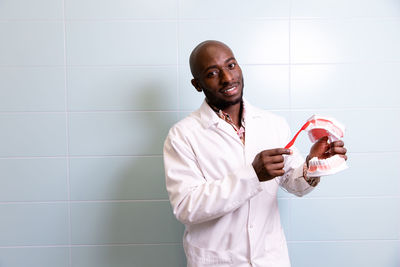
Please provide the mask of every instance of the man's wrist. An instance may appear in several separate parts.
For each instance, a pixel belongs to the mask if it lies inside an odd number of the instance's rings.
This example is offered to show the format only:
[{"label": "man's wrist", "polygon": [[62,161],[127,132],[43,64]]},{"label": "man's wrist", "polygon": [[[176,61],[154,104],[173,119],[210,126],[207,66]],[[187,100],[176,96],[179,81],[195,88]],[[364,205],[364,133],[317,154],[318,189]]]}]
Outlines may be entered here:
[{"label": "man's wrist", "polygon": [[[306,161],[303,165],[303,177],[306,182],[311,186],[315,187],[319,183],[320,179],[320,177],[310,177],[307,175],[308,169],[308,164],[307,159]],[[307,158],[308,160],[308,155]]]}]

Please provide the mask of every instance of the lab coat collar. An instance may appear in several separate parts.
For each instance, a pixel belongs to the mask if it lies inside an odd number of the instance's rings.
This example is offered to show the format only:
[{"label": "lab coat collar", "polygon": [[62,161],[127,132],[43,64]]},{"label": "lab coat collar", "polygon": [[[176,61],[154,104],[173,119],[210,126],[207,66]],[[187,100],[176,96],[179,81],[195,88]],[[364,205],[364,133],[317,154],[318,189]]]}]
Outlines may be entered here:
[{"label": "lab coat collar", "polygon": [[[207,104],[206,100],[205,99],[199,109],[199,113],[201,121],[203,127],[208,128],[212,126],[213,125],[217,125],[222,121],[211,107]],[[243,103],[245,110],[245,121],[247,121],[254,118],[260,117],[261,110],[253,106],[244,98],[243,99]]]}]

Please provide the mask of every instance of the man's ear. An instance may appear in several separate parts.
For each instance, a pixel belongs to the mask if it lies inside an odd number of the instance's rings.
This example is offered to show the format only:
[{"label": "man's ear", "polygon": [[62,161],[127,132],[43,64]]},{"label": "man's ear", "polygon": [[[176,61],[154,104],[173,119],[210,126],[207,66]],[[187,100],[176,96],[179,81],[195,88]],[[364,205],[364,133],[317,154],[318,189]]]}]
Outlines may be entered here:
[{"label": "man's ear", "polygon": [[195,87],[198,92],[201,92],[202,90],[202,89],[198,83],[197,79],[192,79],[191,82],[194,87]]}]

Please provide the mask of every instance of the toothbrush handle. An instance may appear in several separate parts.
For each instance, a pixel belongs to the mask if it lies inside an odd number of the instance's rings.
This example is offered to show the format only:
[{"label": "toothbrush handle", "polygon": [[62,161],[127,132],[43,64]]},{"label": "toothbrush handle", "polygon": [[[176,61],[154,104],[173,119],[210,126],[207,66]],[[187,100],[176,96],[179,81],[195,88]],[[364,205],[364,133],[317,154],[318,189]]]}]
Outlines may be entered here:
[{"label": "toothbrush handle", "polygon": [[310,121],[307,121],[295,135],[291,140],[284,148],[287,149],[291,147],[294,143],[301,131],[305,130],[308,126],[310,123]]}]

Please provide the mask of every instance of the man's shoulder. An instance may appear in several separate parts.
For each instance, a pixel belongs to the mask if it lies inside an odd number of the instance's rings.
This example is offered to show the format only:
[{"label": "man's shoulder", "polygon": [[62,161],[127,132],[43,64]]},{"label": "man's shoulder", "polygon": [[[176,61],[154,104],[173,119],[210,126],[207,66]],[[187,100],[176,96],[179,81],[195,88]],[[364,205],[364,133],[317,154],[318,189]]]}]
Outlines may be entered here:
[{"label": "man's shoulder", "polygon": [[177,133],[187,134],[190,132],[194,131],[199,130],[200,127],[202,127],[198,110],[192,112],[185,117],[174,124],[170,129],[169,134],[179,134]]}]

